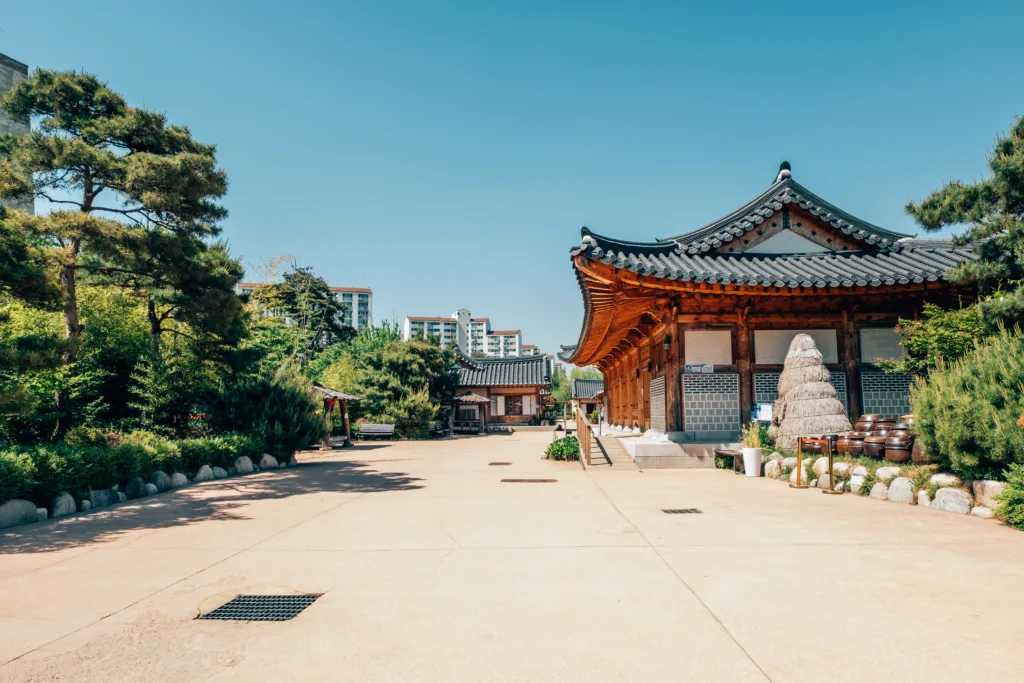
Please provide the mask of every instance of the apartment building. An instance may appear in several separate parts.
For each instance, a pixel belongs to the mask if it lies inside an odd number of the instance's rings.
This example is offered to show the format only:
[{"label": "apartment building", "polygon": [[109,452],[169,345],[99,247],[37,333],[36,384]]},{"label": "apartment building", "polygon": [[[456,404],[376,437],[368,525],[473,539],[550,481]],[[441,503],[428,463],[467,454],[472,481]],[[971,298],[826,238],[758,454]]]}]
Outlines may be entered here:
[{"label": "apartment building", "polygon": [[[371,289],[355,287],[333,287],[328,287],[336,299],[346,307],[341,317],[341,323],[354,327],[358,331],[372,326],[373,322],[372,311],[372,304],[373,294]],[[240,294],[250,293],[261,287],[272,283],[248,282],[239,283],[238,289]]]},{"label": "apartment building", "polygon": [[542,355],[540,349],[536,345],[530,344],[523,344],[521,348],[521,356],[533,356]]},{"label": "apartment building", "polygon": [[524,355],[540,355],[539,349],[534,345],[529,345],[529,353],[526,352],[527,347],[523,345],[521,330],[492,330],[489,318],[472,318],[469,310],[461,309],[447,317],[429,317],[409,316],[405,318],[403,329],[403,340],[436,337],[443,346],[453,342],[465,355],[498,358],[518,357]]},{"label": "apartment building", "polygon": [[[27,65],[4,54],[0,54],[0,98],[19,82],[28,78],[29,69]],[[4,110],[0,108],[0,134],[27,135],[31,129],[31,123],[28,118],[20,119],[11,118]],[[31,196],[22,199],[10,200],[0,200],[0,204],[12,208],[21,209],[34,214],[34,202]]]}]

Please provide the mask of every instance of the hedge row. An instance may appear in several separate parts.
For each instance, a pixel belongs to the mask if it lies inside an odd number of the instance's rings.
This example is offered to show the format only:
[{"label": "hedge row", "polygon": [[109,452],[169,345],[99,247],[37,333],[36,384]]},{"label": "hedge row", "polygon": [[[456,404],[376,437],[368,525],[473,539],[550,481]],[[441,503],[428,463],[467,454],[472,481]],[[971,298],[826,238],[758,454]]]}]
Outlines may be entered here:
[{"label": "hedge row", "polygon": [[78,498],[87,497],[89,490],[117,487],[138,476],[148,480],[154,471],[194,473],[202,464],[227,468],[240,456],[247,456],[256,463],[263,450],[261,441],[249,435],[234,433],[217,436],[173,441],[149,432],[133,432],[126,435],[105,434],[97,430],[84,430],[69,435],[67,442],[12,448],[0,451],[0,503],[15,498],[33,500],[37,505],[49,507],[60,492],[66,491]]}]

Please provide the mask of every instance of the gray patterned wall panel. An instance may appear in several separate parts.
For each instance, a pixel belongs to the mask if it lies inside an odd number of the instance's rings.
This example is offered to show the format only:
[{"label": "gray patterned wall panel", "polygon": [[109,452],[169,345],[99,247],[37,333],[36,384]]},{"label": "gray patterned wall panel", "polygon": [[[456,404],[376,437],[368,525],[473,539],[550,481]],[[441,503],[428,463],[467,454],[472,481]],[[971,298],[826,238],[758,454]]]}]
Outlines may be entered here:
[{"label": "gray patterned wall panel", "polygon": [[863,371],[861,377],[862,399],[865,413],[871,413],[880,414],[887,417],[896,417],[911,412],[909,400],[909,394],[911,378],[909,374],[897,373],[886,373],[879,371]]},{"label": "gray patterned wall panel", "polygon": [[[780,373],[772,372],[754,373],[754,403],[761,403],[774,402],[778,397],[777,387]],[[845,409],[849,411],[847,391],[847,383],[845,371],[830,371],[831,383],[836,389],[839,398]]]},{"label": "gray patterned wall panel", "polygon": [[690,432],[735,432],[741,429],[738,374],[684,374],[683,378],[685,431]]},{"label": "gray patterned wall panel", "polygon": [[651,429],[662,432],[666,431],[666,379],[663,375],[650,380],[650,408],[651,412],[650,419]]}]

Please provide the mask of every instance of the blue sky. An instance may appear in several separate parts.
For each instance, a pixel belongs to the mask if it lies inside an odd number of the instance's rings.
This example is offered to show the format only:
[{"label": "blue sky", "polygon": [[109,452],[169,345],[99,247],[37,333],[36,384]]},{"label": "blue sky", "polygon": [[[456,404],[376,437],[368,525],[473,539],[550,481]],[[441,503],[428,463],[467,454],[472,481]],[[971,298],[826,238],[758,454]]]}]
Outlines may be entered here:
[{"label": "blue sky", "polygon": [[583,225],[604,234],[643,241],[692,229],[737,207],[770,184],[782,159],[791,161],[795,179],[846,210],[892,230],[917,231],[902,207],[952,178],[979,179],[992,143],[1024,109],[1023,3],[1010,1],[809,3],[557,2],[250,2],[93,0],[89,3],[50,0],[42,12],[31,2],[8,3],[0,17],[0,51],[35,67],[85,70],[99,75],[134,105],[157,110],[215,145],[230,179],[225,234],[248,267],[288,252],[335,284],[373,287],[376,318],[447,314],[464,306],[501,328],[521,327],[525,341],[550,352],[578,337],[583,308],[567,254]]}]

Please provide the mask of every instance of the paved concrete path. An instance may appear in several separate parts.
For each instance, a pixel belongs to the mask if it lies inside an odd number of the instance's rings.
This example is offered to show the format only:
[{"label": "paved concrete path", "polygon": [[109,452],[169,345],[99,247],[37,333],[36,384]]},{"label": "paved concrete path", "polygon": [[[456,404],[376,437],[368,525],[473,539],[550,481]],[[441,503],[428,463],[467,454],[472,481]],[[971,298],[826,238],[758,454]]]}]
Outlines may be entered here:
[{"label": "paved concrete path", "polygon": [[[521,433],[433,442],[369,444],[325,459],[309,453],[299,468],[209,483],[69,520],[41,523],[0,537],[0,680],[9,681],[606,681],[1015,681],[1024,679],[1024,534],[986,521],[848,496],[832,497],[721,471],[583,471],[576,465],[540,461],[547,434]],[[241,593],[324,593],[294,621],[276,623],[197,622],[194,617]],[[501,478],[554,478],[557,483],[501,483]],[[661,508],[700,508],[704,514],[665,515]]]}]

